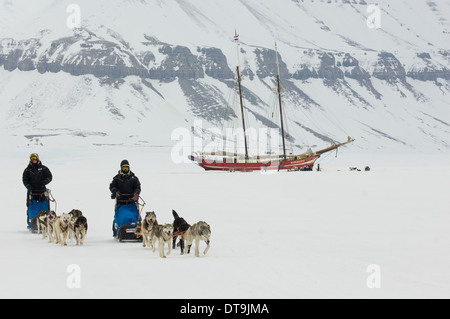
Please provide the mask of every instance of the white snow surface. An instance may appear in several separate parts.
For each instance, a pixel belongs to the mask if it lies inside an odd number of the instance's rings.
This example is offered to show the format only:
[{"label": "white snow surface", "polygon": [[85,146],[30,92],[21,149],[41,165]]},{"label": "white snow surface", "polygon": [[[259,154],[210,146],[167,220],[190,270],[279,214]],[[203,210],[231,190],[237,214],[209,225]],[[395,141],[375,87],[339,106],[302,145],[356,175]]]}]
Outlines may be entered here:
[{"label": "white snow surface", "polygon": [[[11,148],[1,151],[0,165],[4,168],[2,194],[3,213],[0,225],[0,298],[9,298],[276,298],[446,298],[450,297],[449,212],[448,181],[450,177],[449,157],[443,156],[411,156],[403,154],[357,155],[344,149],[337,157],[329,156],[320,161],[323,171],[273,173],[275,174],[205,172],[194,164],[173,164],[170,148],[141,147],[137,148],[89,146],[85,148],[70,147],[48,148]],[[165,260],[139,243],[121,243],[113,239],[111,229],[114,204],[110,197],[108,186],[124,157],[129,160],[142,185],[142,196],[146,202],[144,211],[155,210],[159,223],[172,222],[172,208],[191,224],[203,220],[210,224],[212,232],[210,252],[198,258],[192,254],[181,256],[178,247]],[[57,202],[57,215],[75,208],[80,209],[88,219],[89,229],[84,246],[76,246],[73,240],[67,246],[51,243],[26,230],[25,190],[20,179],[30,152],[38,152],[43,163],[51,169],[54,179],[48,186]],[[372,273],[367,271],[372,264],[380,267],[380,288],[369,288],[367,283]],[[80,288],[69,288],[67,282],[71,278],[70,265],[78,265],[80,270]],[[348,166],[362,168],[369,164],[371,171],[349,171]]]},{"label": "white snow surface", "polygon": [[[294,114],[297,121],[339,141],[350,135],[356,139],[355,143],[320,158],[322,172],[242,173],[205,172],[192,163],[176,164],[171,156],[174,130],[186,127],[189,133],[195,119],[177,80],[163,83],[128,75],[121,83],[106,83],[92,75],[72,76],[65,72],[41,74],[37,71],[7,71],[2,68],[0,72],[0,161],[4,178],[1,189],[3,210],[0,226],[0,298],[435,298],[450,298],[450,231],[448,183],[450,177],[449,106],[450,80],[439,78],[437,82],[406,79],[415,91],[410,91],[400,82],[393,84],[371,77],[373,85],[384,97],[379,100],[354,80],[347,78],[340,91],[331,91],[320,79],[292,80],[319,105],[303,109],[291,97],[286,104],[286,112]],[[374,57],[380,49],[393,52],[408,70],[423,67],[417,52],[430,52],[435,63],[448,66],[450,61],[438,52],[448,50],[450,1],[365,1],[377,4],[382,10],[382,29],[366,29],[366,5],[343,5],[341,1],[282,1],[258,0],[244,1],[178,0],[79,1],[83,28],[113,42],[127,41],[134,53],[146,50],[144,35],[155,36],[159,41],[188,47],[194,55],[198,46],[220,48],[227,58],[230,69],[234,68],[235,47],[231,44],[234,28],[240,35],[241,46],[247,48],[246,62],[255,70],[251,47],[272,48],[275,38],[287,68],[293,73],[306,58],[304,50],[350,52],[370,73],[376,67]],[[139,243],[120,243],[113,239],[111,229],[114,205],[108,186],[125,157],[142,183],[142,196],[147,204],[143,211],[155,210],[159,223],[172,222],[172,208],[191,224],[203,220],[211,225],[211,247],[207,255],[196,258],[193,254],[182,256],[177,248],[165,260]],[[32,152],[38,152],[42,162],[51,169],[55,179],[48,185],[57,201],[56,214],[79,208],[88,219],[89,229],[84,246],[51,244],[26,230],[26,191],[20,179]],[[0,38],[19,40],[39,38],[44,50],[50,42],[75,34],[66,25],[68,1],[0,0]],[[322,141],[291,121],[289,125],[298,141],[317,149],[324,146]],[[265,102],[271,94],[270,80],[244,79],[244,84]],[[68,288],[69,265],[79,265],[81,288]],[[380,267],[380,288],[369,288],[370,271],[372,264]],[[227,89],[223,83],[206,76],[201,82],[226,94]],[[351,89],[370,103],[370,107],[346,92]],[[350,165],[363,169],[368,164],[372,171],[349,171]],[[310,66],[318,63],[318,55],[312,55],[307,62]],[[250,127],[260,127],[253,115],[249,115]],[[260,106],[246,105],[261,116]]]}]

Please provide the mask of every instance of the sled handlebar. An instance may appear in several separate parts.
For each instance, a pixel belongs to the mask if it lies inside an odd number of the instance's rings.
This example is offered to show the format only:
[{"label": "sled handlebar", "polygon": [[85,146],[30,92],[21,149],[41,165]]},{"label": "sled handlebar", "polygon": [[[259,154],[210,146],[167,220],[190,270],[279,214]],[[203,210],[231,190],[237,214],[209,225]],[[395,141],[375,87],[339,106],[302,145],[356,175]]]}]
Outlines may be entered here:
[{"label": "sled handlebar", "polygon": [[[138,200],[136,201],[131,198],[123,200],[119,200],[118,198],[119,196],[119,192],[116,192],[116,202],[120,202],[120,201],[124,202],[128,202],[131,201],[139,204],[139,199],[144,203],[141,205],[145,205],[146,203],[144,199],[139,195],[138,196]],[[136,194],[120,194],[120,196],[133,196]]]}]

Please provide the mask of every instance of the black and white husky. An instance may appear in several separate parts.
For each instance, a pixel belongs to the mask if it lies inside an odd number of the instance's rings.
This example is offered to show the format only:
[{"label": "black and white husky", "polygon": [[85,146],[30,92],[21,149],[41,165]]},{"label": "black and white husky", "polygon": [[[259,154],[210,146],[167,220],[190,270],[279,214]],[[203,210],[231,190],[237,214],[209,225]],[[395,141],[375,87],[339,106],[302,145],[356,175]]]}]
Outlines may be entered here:
[{"label": "black and white husky", "polygon": [[37,230],[37,234],[43,234],[43,238],[46,238],[47,234],[47,217],[49,213],[49,211],[45,210],[40,210],[37,215],[36,218]]},{"label": "black and white husky", "polygon": [[47,234],[49,238],[49,243],[53,242],[53,234],[56,233],[54,229],[54,223],[56,219],[57,216],[55,212],[54,211],[50,211],[47,215],[47,225],[46,230],[47,228]]},{"label": "black and white husky", "polygon": [[76,245],[83,245],[84,241],[88,229],[87,218],[83,216],[78,216],[73,226],[76,240]]},{"label": "black and white husky", "polygon": [[156,215],[154,211],[150,211],[152,212],[146,212],[146,215],[142,223],[135,228],[135,234],[139,236],[139,235],[143,237],[143,247],[151,246],[153,249],[151,238],[151,232],[153,228],[153,227],[158,226]]},{"label": "black and white husky", "polygon": [[[180,217],[176,211],[172,209],[172,212],[174,219],[173,225],[174,229],[173,236],[172,249],[175,249],[176,245],[176,241],[178,237],[179,238],[179,242],[181,254],[184,254],[184,241],[182,238],[182,234],[183,234],[187,231],[190,226],[186,221],[184,218]],[[189,249],[188,252],[189,254]]]},{"label": "black and white husky", "polygon": [[167,244],[168,248],[167,254],[168,256],[171,252],[171,245],[173,230],[173,225],[171,224],[165,224],[163,225],[153,226],[151,233],[151,239],[153,250],[154,253],[155,251],[155,244],[157,240],[158,242],[158,246],[159,254],[161,258],[166,258],[165,254],[164,253],[164,245]]},{"label": "black and white husky", "polygon": [[68,213],[70,216],[71,220],[69,224],[69,229],[68,238],[71,240],[75,235],[75,230],[74,226],[77,219],[83,215],[81,211],[77,209],[73,209]]}]

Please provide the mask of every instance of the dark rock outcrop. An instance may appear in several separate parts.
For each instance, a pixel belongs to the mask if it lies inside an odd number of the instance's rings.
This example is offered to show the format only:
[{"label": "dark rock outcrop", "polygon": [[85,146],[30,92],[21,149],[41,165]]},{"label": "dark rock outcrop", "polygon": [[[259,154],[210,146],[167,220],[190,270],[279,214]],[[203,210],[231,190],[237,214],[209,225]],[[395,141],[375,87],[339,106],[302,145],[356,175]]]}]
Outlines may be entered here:
[{"label": "dark rock outcrop", "polygon": [[331,53],[324,53],[321,57],[321,62],[320,67],[317,73],[319,78],[325,79],[326,80],[332,83],[339,79],[343,79],[344,77],[344,73],[336,64],[335,58],[333,54]]},{"label": "dark rock outcrop", "polygon": [[161,63],[160,67],[149,69],[149,78],[158,79],[162,81],[169,82],[175,80],[176,78],[185,79],[196,79],[204,77],[204,72],[202,66],[197,57],[193,55],[187,47],[164,45],[160,50],[161,53],[167,56]]},{"label": "dark rock outcrop", "polygon": [[398,81],[405,83],[406,81],[406,72],[400,61],[391,53],[382,51],[378,54],[378,58],[377,65],[372,75],[376,78],[386,81],[389,83],[393,84]]},{"label": "dark rock outcrop", "polygon": [[[277,59],[276,54],[277,54],[275,50],[268,49],[262,48],[258,48],[254,50],[254,51],[258,68],[256,71],[256,75],[260,78],[271,77],[275,78],[278,73],[278,70],[276,62]],[[286,64],[283,61],[279,53],[278,54],[279,70],[281,78],[286,78],[290,77]]]},{"label": "dark rock outcrop", "polygon": [[234,77],[234,73],[229,67],[225,56],[220,49],[216,48],[198,48],[197,51],[202,54],[199,58],[199,62],[203,65],[205,70],[205,74],[216,79],[222,80],[227,79],[231,79]]}]

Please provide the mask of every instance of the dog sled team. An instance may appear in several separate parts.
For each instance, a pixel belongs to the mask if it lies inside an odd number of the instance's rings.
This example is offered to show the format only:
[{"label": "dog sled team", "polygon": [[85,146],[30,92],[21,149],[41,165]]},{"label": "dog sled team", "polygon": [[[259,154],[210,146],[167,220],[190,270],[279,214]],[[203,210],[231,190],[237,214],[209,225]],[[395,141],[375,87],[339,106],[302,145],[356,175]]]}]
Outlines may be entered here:
[{"label": "dog sled team", "polygon": [[52,210],[47,211],[42,209],[35,218],[35,222],[37,227],[37,234],[42,234],[44,239],[48,237],[48,243],[54,242],[57,244],[67,245],[67,239],[75,238],[76,242],[76,245],[83,245],[88,228],[87,219],[83,215],[81,211],[74,208],[69,214],[63,213],[59,216]]},{"label": "dog sled team", "polygon": [[167,254],[171,254],[171,249],[175,249],[177,238],[179,239],[179,243],[181,254],[189,253],[192,244],[195,244],[195,256],[199,258],[199,246],[202,239],[207,245],[203,253],[206,255],[210,247],[210,238],[211,232],[210,227],[205,221],[200,221],[190,226],[183,218],[179,216],[175,210],[171,210],[174,218],[173,223],[158,224],[155,212],[153,211],[147,213],[142,223],[135,228],[135,234],[142,237],[143,247],[151,247],[154,253],[156,249],[156,242],[158,242],[158,251],[161,258],[166,258],[164,249],[167,244]]},{"label": "dog sled team", "polygon": [[[139,203],[141,187],[138,177],[130,169],[128,160],[123,160],[120,164],[120,169],[110,184],[111,198],[116,200],[113,224],[113,236],[120,241],[127,240],[142,241],[143,247],[151,247],[154,253],[158,248],[160,258],[165,258],[177,245],[177,240],[182,255],[190,252],[190,248],[194,244],[195,257],[199,257],[200,241],[204,241],[207,245],[202,254],[207,254],[210,247],[210,237],[211,233],[210,226],[203,221],[190,225],[173,209],[172,213],[174,219],[172,223],[159,224],[154,211],[146,212],[142,222],[141,212],[144,204]],[[49,190],[45,186],[52,181],[52,175],[49,169],[40,162],[38,154],[34,153],[30,155],[30,161],[23,173],[23,183],[27,190],[27,224],[29,229],[47,238],[49,243],[55,242],[56,244],[67,245],[67,239],[75,238],[77,245],[83,245],[88,229],[87,219],[80,210],[74,209],[68,213],[63,213],[58,216],[50,207],[50,201],[54,201]],[[167,246],[167,252],[165,252],[165,246]]]},{"label": "dog sled team", "polygon": [[50,210],[51,192],[46,187],[52,180],[52,175],[49,169],[42,164],[37,153],[30,154],[30,160],[22,175],[23,184],[27,189],[27,198],[26,202],[27,208],[27,225],[29,229],[43,235],[43,238],[49,238],[49,243],[54,242],[58,244],[67,245],[67,239],[76,238],[76,245],[83,245],[88,227],[87,220],[80,210],[74,209],[68,214],[64,213],[59,216],[56,215],[55,211]]}]

